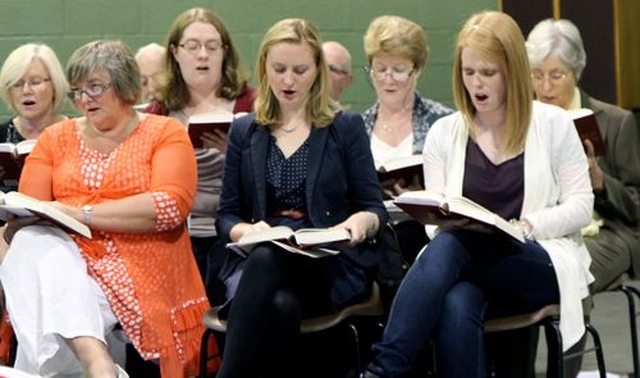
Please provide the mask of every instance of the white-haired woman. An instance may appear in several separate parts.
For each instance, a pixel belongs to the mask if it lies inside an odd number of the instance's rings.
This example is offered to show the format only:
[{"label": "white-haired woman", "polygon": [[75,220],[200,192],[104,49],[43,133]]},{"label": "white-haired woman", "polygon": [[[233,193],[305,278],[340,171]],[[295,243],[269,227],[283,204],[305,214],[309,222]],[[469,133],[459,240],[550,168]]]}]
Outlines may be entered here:
[{"label": "white-haired woman", "polygon": [[595,99],[582,90],[578,85],[587,60],[580,32],[574,24],[564,19],[557,20],[547,19],[537,24],[527,38],[526,47],[532,70],[532,84],[538,100],[556,105],[568,110],[587,108],[593,110],[607,147],[604,155],[598,157],[594,156],[592,145],[585,141],[585,146],[589,160],[589,171],[595,199],[593,223],[583,230],[584,240],[592,258],[591,271],[596,278],[592,286],[592,292],[602,291],[621,274],[628,271],[635,274],[640,268],[640,243],[637,237],[638,230],[637,225],[640,212],[640,148],[637,123],[632,113],[616,106]]},{"label": "white-haired woman", "polygon": [[[56,54],[49,46],[44,44],[29,43],[20,46],[11,52],[5,61],[0,72],[1,97],[14,114],[8,121],[0,124],[0,142],[17,143],[27,139],[37,139],[45,127],[62,120],[66,117],[60,113],[69,88],[62,67]],[[2,184],[2,190],[16,190],[16,184]]]}]

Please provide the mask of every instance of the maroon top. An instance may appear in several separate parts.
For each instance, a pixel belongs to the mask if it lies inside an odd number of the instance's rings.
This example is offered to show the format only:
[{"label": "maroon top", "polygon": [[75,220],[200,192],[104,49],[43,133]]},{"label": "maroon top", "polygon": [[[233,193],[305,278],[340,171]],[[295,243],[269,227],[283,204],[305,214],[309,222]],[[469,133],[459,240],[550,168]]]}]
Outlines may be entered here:
[{"label": "maroon top", "polygon": [[[235,113],[246,112],[248,113],[253,111],[253,103],[255,99],[256,95],[256,91],[253,87],[247,86],[244,92],[240,96],[235,99],[235,104],[232,113],[237,114]],[[164,106],[164,104],[156,101],[152,101],[147,107],[143,109],[143,113],[147,113],[167,116],[169,114],[169,110]]]},{"label": "maroon top", "polygon": [[493,164],[484,154],[479,147],[473,140],[469,139],[466,152],[465,170],[462,195],[468,198],[507,219],[519,219],[524,197],[524,152],[498,165]]}]

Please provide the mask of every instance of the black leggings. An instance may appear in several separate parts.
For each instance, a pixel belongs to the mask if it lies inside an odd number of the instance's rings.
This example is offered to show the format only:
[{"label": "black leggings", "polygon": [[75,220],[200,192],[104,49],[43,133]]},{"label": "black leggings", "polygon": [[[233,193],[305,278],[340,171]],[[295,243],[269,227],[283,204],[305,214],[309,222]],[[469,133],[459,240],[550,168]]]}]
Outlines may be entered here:
[{"label": "black leggings", "polygon": [[277,250],[275,246],[265,244],[254,249],[245,264],[243,274],[229,312],[222,366],[216,378],[271,377],[297,376],[294,371],[296,358],[295,354],[300,337],[299,329],[302,318],[330,312],[332,308],[330,297],[331,280],[327,273],[327,265],[335,262],[333,257],[318,259],[312,259]]}]

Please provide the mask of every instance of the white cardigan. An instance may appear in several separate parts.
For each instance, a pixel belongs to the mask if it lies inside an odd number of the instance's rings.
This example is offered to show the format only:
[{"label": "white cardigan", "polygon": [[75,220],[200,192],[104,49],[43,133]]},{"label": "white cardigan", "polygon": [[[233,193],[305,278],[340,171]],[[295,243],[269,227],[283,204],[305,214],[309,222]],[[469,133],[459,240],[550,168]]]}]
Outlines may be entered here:
[{"label": "white cardigan", "polygon": [[[591,259],[580,235],[580,229],[591,221],[593,209],[593,197],[586,156],[572,121],[567,112],[555,106],[534,102],[532,119],[527,136],[524,152],[524,198],[521,219],[526,219],[533,225],[533,236],[548,253],[552,261],[557,277],[560,290],[560,326],[563,338],[563,347],[565,351],[579,340],[584,332],[583,314],[581,300],[588,295],[588,286],[594,279],[589,270]],[[443,192],[448,196],[462,195],[466,148],[469,135],[461,113],[457,112],[437,121],[428,133],[424,148],[426,189]]]}]

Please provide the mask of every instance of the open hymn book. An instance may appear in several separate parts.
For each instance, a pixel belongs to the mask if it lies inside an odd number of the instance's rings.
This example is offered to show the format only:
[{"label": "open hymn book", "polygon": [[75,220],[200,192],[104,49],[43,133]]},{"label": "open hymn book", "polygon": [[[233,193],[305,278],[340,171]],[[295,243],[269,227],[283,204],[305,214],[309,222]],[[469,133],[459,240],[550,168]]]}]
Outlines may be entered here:
[{"label": "open hymn book", "polygon": [[386,161],[377,169],[378,179],[381,183],[390,179],[396,180],[405,179],[405,185],[411,184],[415,175],[419,176],[420,184],[424,184],[423,159],[423,155],[412,155],[408,156],[390,159]]},{"label": "open hymn book", "polygon": [[6,186],[17,186],[17,185],[26,157],[31,151],[35,145],[36,141],[35,139],[30,139],[15,144],[13,143],[0,143],[0,165],[4,171],[2,177],[3,185]]},{"label": "open hymn book", "polygon": [[283,248],[284,250],[314,258],[323,257],[338,254],[338,250],[326,248],[329,244],[339,242],[349,241],[351,237],[348,230],[341,228],[306,228],[295,231],[286,226],[276,226],[265,230],[246,234],[242,236],[238,242],[227,244],[227,248],[241,255],[246,257],[257,244],[265,242],[270,242]]},{"label": "open hymn book", "polygon": [[447,198],[444,194],[427,190],[423,191],[415,191],[405,192],[398,196],[394,201],[396,205],[420,223],[427,225],[438,225],[446,220],[467,218],[468,219],[485,224],[506,234],[521,242],[525,241],[523,234],[521,229],[503,218],[471,200],[464,197],[459,197]]},{"label": "open hymn book", "polygon": [[86,225],[61,211],[47,204],[47,202],[39,200],[19,192],[10,192],[6,193],[0,192],[0,218],[5,220],[11,216],[20,217],[25,217],[36,216],[59,226],[69,231],[71,231],[91,239],[91,231]]}]

